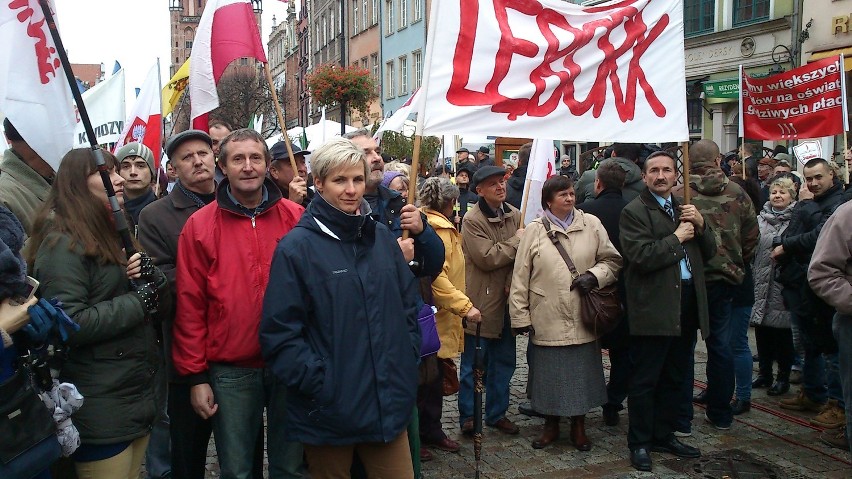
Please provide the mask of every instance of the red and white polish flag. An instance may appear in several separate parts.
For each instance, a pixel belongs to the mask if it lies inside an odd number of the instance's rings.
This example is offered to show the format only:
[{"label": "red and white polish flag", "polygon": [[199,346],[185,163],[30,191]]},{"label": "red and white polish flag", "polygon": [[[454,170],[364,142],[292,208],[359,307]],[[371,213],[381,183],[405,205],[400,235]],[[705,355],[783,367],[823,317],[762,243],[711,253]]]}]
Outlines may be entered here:
[{"label": "red and white polish flag", "polygon": [[211,0],[205,5],[194,40],[190,58],[189,88],[191,103],[191,116],[193,128],[207,131],[207,113],[219,106],[219,100],[216,86],[228,65],[238,58],[250,57],[264,63],[267,61],[252,6],[249,0]]},{"label": "red and white polish flag", "polygon": [[[57,171],[62,158],[73,146],[73,136],[76,123],[76,113],[70,88],[38,0],[11,0],[0,2],[0,113],[6,115],[27,143],[50,165]],[[49,4],[56,20],[55,10],[52,0]]]},{"label": "red and white polish flag", "polygon": [[162,123],[160,96],[159,68],[155,64],[150,70],[140,90],[134,109],[125,122],[123,130],[113,150],[116,151],[125,144],[133,142],[139,142],[149,147],[154,154],[155,162],[155,169],[159,167],[161,155]]}]

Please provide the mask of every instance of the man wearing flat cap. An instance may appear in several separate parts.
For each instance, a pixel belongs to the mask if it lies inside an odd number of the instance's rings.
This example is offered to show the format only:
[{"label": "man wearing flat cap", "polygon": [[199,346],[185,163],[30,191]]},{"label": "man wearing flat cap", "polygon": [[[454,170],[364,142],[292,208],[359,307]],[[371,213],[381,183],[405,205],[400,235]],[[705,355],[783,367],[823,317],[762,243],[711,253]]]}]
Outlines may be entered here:
[{"label": "man wearing flat cap", "polygon": [[295,173],[290,162],[285,142],[281,141],[274,144],[270,150],[272,161],[269,167],[269,175],[281,191],[283,196],[297,204],[307,207],[314,195],[314,191],[308,188],[306,180],[308,174],[305,156],[312,152],[303,150],[295,144],[291,144],[291,146],[297,169]]},{"label": "man wearing flat cap", "polygon": [[[168,279],[172,293],[176,295],[176,266],[178,238],[185,223],[192,214],[215,199],[214,169],[215,165],[211,138],[206,132],[199,130],[188,130],[172,136],[166,143],[166,152],[178,178],[172,191],[166,196],[148,205],[139,215],[138,236],[141,245]],[[212,430],[212,422],[195,414],[190,402],[190,386],[174,369],[171,358],[172,338],[172,327],[175,313],[174,309],[166,314],[163,326],[163,332],[168,388],[167,404],[170,422],[171,452],[171,476],[198,479],[204,478],[207,449]],[[154,428],[149,449],[162,447],[157,436],[158,423]],[[172,305],[177,303],[173,298]]]},{"label": "man wearing flat cap", "polygon": [[469,170],[471,175],[477,171],[478,166],[474,158],[470,154],[469,150],[466,148],[461,148],[456,152],[458,156],[457,161],[457,170],[461,170],[463,168]]},{"label": "man wearing flat cap", "polygon": [[[519,428],[505,416],[509,403],[510,381],[516,366],[515,338],[511,330],[507,307],[508,293],[517,249],[523,231],[520,211],[506,202],[505,169],[487,165],[479,168],[473,176],[472,187],[479,196],[479,201],[468,210],[462,232],[462,246],[465,257],[467,295],[482,313],[480,345],[485,358],[486,394],[485,423],[507,434],[518,434]],[[465,345],[461,360],[459,402],[460,425],[464,434],[473,434],[473,359],[475,348],[476,325],[468,324],[465,330]]]},{"label": "man wearing flat cap", "polygon": [[491,152],[487,146],[481,146],[476,153],[477,157],[477,164],[478,168],[482,168],[484,166],[495,166],[494,160],[490,158],[489,152]]}]

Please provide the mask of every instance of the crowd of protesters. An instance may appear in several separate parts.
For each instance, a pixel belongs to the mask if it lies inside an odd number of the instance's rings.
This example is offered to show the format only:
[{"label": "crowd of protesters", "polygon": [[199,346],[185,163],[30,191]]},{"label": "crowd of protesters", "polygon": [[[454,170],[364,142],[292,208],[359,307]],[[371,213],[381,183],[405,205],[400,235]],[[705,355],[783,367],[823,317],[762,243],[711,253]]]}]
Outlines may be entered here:
[{"label": "crowd of protesters", "polygon": [[[208,131],[186,130],[166,140],[167,168],[161,174],[148,147],[135,142],[103,155],[119,208],[132,228],[128,245],[115,232],[116,221],[91,149],[70,150],[55,172],[5,120],[4,127],[10,146],[0,164],[0,318],[2,378],[12,377],[21,366],[19,351],[45,339],[57,306],[79,327],[62,337],[69,351],[57,367],[56,381],[75,386],[84,402],[71,418],[80,440],[49,470],[44,469],[60,455],[54,438],[27,453],[44,450],[40,466],[25,474],[0,464],[0,477],[138,478],[143,461],[149,477],[204,478],[208,443],[214,436],[222,478],[262,478],[265,438],[270,478],[417,477],[435,450],[459,453],[458,433],[473,436],[478,413],[487,427],[511,436],[521,432],[509,411],[518,335],[529,337],[527,400],[519,412],[544,418],[532,448],[546,448],[559,438],[562,420],[569,422],[571,444],[579,451],[590,451],[598,439],[586,433],[586,414],[601,406],[605,424],[616,425],[627,400],[627,456],[636,470],[653,470],[652,452],[697,459],[702,451],[689,444],[697,404],[706,404],[702,419],[718,430],[730,430],[734,416],[750,412],[753,388],[765,388],[785,409],[816,412],[810,422],[826,430],[824,442],[848,450],[852,399],[852,259],[850,190],[835,162],[812,158],[796,173],[789,154],[746,143],[742,152],[723,155],[714,141],[700,140],[690,146],[689,185],[682,185],[677,154],[632,144],[615,144],[595,167],[580,174],[569,156],[560,157],[558,173],[542,185],[540,217],[525,225],[521,210],[532,144],[523,145],[503,169],[481,147],[474,156],[461,147],[454,171],[443,164],[424,179],[407,164],[387,157],[366,129],[351,132],[309,152],[280,141],[269,148],[259,133],[214,120]],[[592,291],[615,284],[626,314],[614,330],[603,334],[583,323],[581,304]],[[707,348],[707,387],[694,397],[694,359],[699,332]],[[474,356],[482,354],[484,411],[475,411]],[[445,396],[458,400],[458,431],[441,422]],[[27,273],[40,282],[37,296],[60,301],[19,300]],[[439,344],[427,349],[423,318],[433,322]],[[608,383],[604,375],[602,348],[612,361]],[[758,350],[749,349],[749,329],[753,327]],[[852,151],[845,152],[846,168],[852,167]]]}]

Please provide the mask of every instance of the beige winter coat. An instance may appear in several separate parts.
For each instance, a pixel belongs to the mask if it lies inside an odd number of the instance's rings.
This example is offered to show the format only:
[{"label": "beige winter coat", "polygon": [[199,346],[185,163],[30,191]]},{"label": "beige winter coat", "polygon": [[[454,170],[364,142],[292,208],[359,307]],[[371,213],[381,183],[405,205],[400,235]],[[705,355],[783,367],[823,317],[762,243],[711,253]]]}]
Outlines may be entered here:
[{"label": "beige winter coat", "polygon": [[[473,304],[480,310],[482,315],[481,334],[483,338],[495,339],[500,337],[504,324],[508,288],[510,284],[515,256],[520,238],[515,234],[521,225],[520,211],[507,203],[502,203],[503,216],[495,215],[481,198],[476,205],[469,209],[465,217],[462,232],[462,246],[465,256],[466,284],[466,294]],[[476,334],[476,325],[470,321],[466,330],[467,334]]]},{"label": "beige winter coat", "polygon": [[[596,336],[583,327],[580,318],[580,295],[577,290],[569,290],[573,279],[570,270],[547,234],[540,217],[528,224],[518,247],[513,273],[509,304],[513,328],[532,326],[534,333],[530,336],[534,344],[542,346],[560,346],[584,344],[596,340]],[[599,288],[614,283],[622,266],[622,258],[609,239],[606,231],[597,217],[575,209],[573,223],[565,230],[551,222],[551,228],[574,263],[578,273],[590,272],[598,279]]]}]

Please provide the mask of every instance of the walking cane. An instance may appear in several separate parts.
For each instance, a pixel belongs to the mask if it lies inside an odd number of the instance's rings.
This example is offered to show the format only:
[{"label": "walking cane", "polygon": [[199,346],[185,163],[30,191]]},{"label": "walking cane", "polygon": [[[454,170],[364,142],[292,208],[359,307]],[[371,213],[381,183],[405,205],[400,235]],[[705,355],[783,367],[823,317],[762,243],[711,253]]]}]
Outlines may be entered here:
[{"label": "walking cane", "polygon": [[482,397],[484,390],[483,376],[484,374],[482,362],[480,341],[481,321],[476,327],[474,362],[474,444],[475,466],[475,478],[480,479],[480,465],[482,442],[483,419],[482,414]]}]

